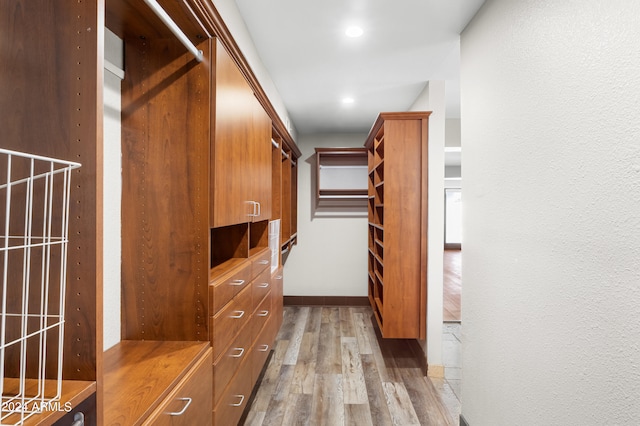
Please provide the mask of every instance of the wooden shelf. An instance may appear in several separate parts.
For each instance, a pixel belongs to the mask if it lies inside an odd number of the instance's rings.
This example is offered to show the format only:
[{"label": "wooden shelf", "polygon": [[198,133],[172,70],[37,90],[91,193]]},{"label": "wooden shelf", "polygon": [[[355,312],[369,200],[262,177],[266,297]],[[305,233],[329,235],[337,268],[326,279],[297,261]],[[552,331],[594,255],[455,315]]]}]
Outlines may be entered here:
[{"label": "wooden shelf", "polygon": [[321,189],[319,193],[319,198],[342,197],[347,197],[349,196],[355,198],[368,198],[368,192],[366,189],[356,188],[346,188],[342,189]]},{"label": "wooden shelf", "polygon": [[[80,403],[88,398],[96,392],[96,382],[86,381],[62,380],[62,392],[59,400],[60,406],[59,410],[52,409],[43,411],[30,417],[25,421],[24,426],[48,424],[52,424],[63,417],[68,409],[74,409]],[[5,377],[3,390],[5,395],[15,395],[19,393],[20,380]],[[24,395],[35,395],[39,393],[38,384],[36,380],[27,380]],[[57,381],[51,380],[45,380],[45,395],[55,396],[57,389]],[[19,414],[5,418],[5,424],[13,424],[17,423],[19,419]],[[7,411],[3,409],[3,415]]]},{"label": "wooden shelf", "polygon": [[[369,172],[368,176],[369,262],[369,296],[383,337],[388,338],[426,338],[426,274],[427,210],[427,160],[428,112],[411,112],[407,113],[383,113],[379,115],[365,143],[368,152]],[[390,143],[389,150],[384,148]]]},{"label": "wooden shelf", "polygon": [[223,275],[241,265],[246,262],[246,258],[232,258],[216,266],[210,270],[209,275],[209,282],[213,281],[217,277]]},{"label": "wooden shelf", "polygon": [[374,223],[370,223],[369,225],[378,229],[383,230],[384,230],[384,226],[383,228],[382,224]]},{"label": "wooden shelf", "polygon": [[381,300],[378,298],[373,299],[375,300],[376,307],[378,312],[382,312],[383,310],[383,306]]}]

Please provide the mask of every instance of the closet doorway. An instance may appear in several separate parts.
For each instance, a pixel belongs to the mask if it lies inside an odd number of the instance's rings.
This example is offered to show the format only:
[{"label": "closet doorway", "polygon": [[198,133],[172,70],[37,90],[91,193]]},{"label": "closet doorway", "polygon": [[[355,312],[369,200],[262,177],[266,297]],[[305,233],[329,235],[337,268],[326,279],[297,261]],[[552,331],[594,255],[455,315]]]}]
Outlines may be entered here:
[{"label": "closet doorway", "polygon": [[462,192],[461,188],[445,188],[445,250],[452,249],[460,250],[462,242]]},{"label": "closet doorway", "polygon": [[445,229],[444,262],[443,301],[443,322],[461,322],[461,316],[460,305],[461,303],[461,253],[462,243],[461,238],[462,232],[461,228],[462,224],[462,199],[461,188],[445,188]]}]

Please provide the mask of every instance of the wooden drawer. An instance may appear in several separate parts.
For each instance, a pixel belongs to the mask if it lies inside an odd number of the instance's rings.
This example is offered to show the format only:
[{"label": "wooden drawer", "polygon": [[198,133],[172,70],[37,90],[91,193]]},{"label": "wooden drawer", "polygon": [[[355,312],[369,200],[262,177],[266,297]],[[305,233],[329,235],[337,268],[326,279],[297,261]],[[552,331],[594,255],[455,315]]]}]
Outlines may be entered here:
[{"label": "wooden drawer", "polygon": [[211,365],[212,361],[212,353],[209,349],[205,356],[201,358],[179,383],[165,400],[149,417],[143,424],[156,426],[173,425],[182,425],[186,426],[211,424],[211,411],[213,406],[211,397],[212,385]]},{"label": "wooden drawer", "polygon": [[[174,341],[140,341],[122,340],[104,353],[103,364],[103,424],[108,425],[139,425],[146,421],[151,414],[164,412],[165,402],[174,401],[170,398],[183,383],[190,382],[192,376],[196,382],[203,382],[197,393],[206,396],[207,400],[197,404],[203,407],[212,406],[212,360],[209,342]],[[185,406],[177,403],[170,403],[166,410],[180,409]],[[193,398],[189,410],[200,410]],[[210,424],[209,421],[202,422],[194,421],[186,424]],[[182,394],[174,397],[189,397]]]},{"label": "wooden drawer", "polygon": [[213,414],[214,420],[214,425],[219,426],[236,425],[242,414],[248,402],[253,388],[251,380],[252,375],[250,359],[247,359],[240,367],[237,373],[223,393],[217,405]]},{"label": "wooden drawer", "polygon": [[213,349],[213,359],[216,360],[220,355],[226,351],[239,331],[250,319],[252,313],[251,308],[252,301],[251,296],[251,288],[246,286],[236,297],[214,316],[211,319],[211,338]]},{"label": "wooden drawer", "polygon": [[270,270],[271,269],[267,268],[261,272],[258,277],[254,279],[251,283],[252,288],[253,296],[252,295],[253,303],[252,308],[255,310],[260,302],[262,301],[265,296],[271,289],[271,277]]},{"label": "wooden drawer", "polygon": [[267,248],[251,258],[251,277],[254,278],[258,276],[262,271],[270,265],[271,259],[271,251]]},{"label": "wooden drawer", "polygon": [[251,359],[252,383],[255,384],[261,372],[269,353],[272,349],[274,344],[277,331],[275,318],[270,317],[266,325],[256,339],[251,351]]},{"label": "wooden drawer", "polygon": [[252,336],[252,341],[256,339],[262,329],[269,319],[273,317],[272,310],[272,300],[269,293],[263,299],[256,310],[252,313],[252,327],[253,331]]},{"label": "wooden drawer", "polygon": [[251,271],[252,263],[248,261],[231,271],[214,280],[210,284],[212,287],[212,291],[210,291],[210,298],[211,313],[215,314],[222,308],[237,294],[250,284],[251,278]]},{"label": "wooden drawer", "polygon": [[224,354],[213,364],[213,397],[214,405],[217,405],[224,390],[242,363],[250,356],[252,340],[252,330],[251,323],[247,323],[240,332]]}]

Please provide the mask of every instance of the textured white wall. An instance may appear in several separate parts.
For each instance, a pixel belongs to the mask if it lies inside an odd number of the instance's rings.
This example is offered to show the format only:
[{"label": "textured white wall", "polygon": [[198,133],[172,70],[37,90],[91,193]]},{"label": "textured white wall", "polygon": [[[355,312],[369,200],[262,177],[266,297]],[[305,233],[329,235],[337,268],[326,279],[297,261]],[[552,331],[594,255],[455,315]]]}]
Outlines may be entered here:
[{"label": "textured white wall", "polygon": [[640,2],[624,0],[507,1],[489,0],[461,36],[462,129],[464,194],[463,313],[463,360],[462,413],[471,426],[528,425],[589,425],[640,424],[640,266],[640,127],[638,120],[640,102]]},{"label": "textured white wall", "polygon": [[285,265],[284,294],[294,296],[367,296],[367,221],[366,206],[354,212],[344,211],[331,214],[327,212],[317,212],[314,216],[315,190],[313,175],[316,171],[314,147],[363,147],[367,134],[333,134],[331,135],[303,135],[297,142],[302,154],[298,161],[298,244],[293,248]]}]

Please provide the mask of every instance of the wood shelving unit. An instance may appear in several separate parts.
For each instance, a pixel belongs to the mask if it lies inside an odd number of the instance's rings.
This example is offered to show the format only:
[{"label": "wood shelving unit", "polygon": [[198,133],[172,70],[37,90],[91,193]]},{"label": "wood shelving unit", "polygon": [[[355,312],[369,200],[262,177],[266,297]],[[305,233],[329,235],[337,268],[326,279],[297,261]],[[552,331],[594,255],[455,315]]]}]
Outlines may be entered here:
[{"label": "wood shelving unit", "polygon": [[[297,159],[301,155],[299,151],[283,143],[280,150],[281,170],[281,190],[280,194],[281,206],[280,242],[281,248],[282,262],[284,263],[291,249],[297,242]],[[274,162],[277,161],[274,156]]]},{"label": "wood shelving unit", "polygon": [[368,293],[371,306],[383,336],[387,338],[426,338],[426,300],[427,294],[426,273],[427,223],[427,162],[428,112],[409,113],[381,113],[374,125],[365,144],[368,154]]},{"label": "wood shelving unit", "polygon": [[363,148],[315,148],[316,156],[316,203],[318,207],[331,206],[366,206],[367,194],[367,150]]}]

